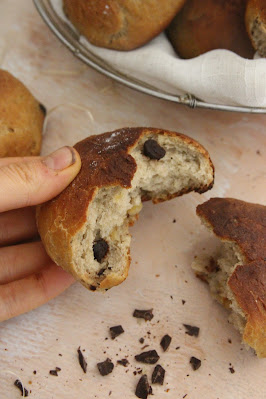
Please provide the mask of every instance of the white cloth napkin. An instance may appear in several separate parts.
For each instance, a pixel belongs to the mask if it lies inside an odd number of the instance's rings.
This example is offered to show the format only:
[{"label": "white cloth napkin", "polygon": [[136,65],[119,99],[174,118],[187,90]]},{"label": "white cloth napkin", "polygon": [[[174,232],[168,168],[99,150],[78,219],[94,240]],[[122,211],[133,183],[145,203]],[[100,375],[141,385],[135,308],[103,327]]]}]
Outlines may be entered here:
[{"label": "white cloth napkin", "polygon": [[[100,48],[92,45],[82,36],[80,40],[89,50],[106,61],[118,70],[122,72],[172,94],[184,94],[189,93],[204,101],[216,104],[235,105],[254,107],[266,107],[266,59],[256,57],[252,60],[245,59],[227,50],[215,50],[189,60],[180,59],[173,49],[165,34],[163,33],[149,43],[138,49],[128,52],[123,52]],[[62,0],[53,0],[54,7],[61,16],[65,19],[62,9]]]}]

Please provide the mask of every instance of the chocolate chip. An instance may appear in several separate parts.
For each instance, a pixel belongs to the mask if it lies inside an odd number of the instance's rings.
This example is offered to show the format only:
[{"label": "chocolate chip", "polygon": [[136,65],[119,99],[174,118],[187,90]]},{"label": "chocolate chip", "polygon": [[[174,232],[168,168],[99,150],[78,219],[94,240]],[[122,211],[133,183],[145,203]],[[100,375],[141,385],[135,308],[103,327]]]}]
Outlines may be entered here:
[{"label": "chocolate chip", "polygon": [[189,325],[185,324],[182,325],[186,328],[186,331],[187,329],[186,334],[188,334],[189,336],[193,336],[198,337],[200,329],[199,327]]},{"label": "chocolate chip", "polygon": [[160,358],[158,354],[155,350],[151,350],[151,351],[144,352],[140,354],[135,356],[135,359],[140,362],[148,364],[156,364],[159,359]]},{"label": "chocolate chip", "polygon": [[51,370],[50,369],[49,374],[54,376],[58,376],[58,371],[56,370]]},{"label": "chocolate chip", "polygon": [[33,373],[35,375],[38,373],[36,372],[38,371],[34,370]]},{"label": "chocolate chip", "polygon": [[29,394],[27,389],[24,387],[23,386],[20,380],[17,379],[14,383],[14,384],[21,392],[21,396],[28,397]]},{"label": "chocolate chip", "polygon": [[144,338],[142,336],[139,340],[139,341],[142,345],[144,342]]},{"label": "chocolate chip", "polygon": [[109,374],[113,371],[114,365],[110,359],[108,357],[104,362],[98,363],[97,366],[99,371],[102,376],[105,376]]},{"label": "chocolate chip", "polygon": [[201,366],[201,360],[195,357],[191,357],[190,359],[190,363],[192,367],[192,368],[194,371],[198,370]]},{"label": "chocolate chip", "polygon": [[120,325],[112,327],[108,330],[110,331],[111,338],[114,339],[118,336],[122,334],[123,332],[124,334],[124,330],[122,326]]},{"label": "chocolate chip", "polygon": [[165,372],[164,368],[160,365],[157,365],[154,370],[152,374],[152,383],[154,384],[158,384],[163,385],[164,382]]},{"label": "chocolate chip", "polygon": [[149,386],[147,375],[143,375],[138,382],[135,393],[136,396],[141,399],[147,399],[147,398],[150,393],[150,384]]},{"label": "chocolate chip", "polygon": [[170,344],[172,340],[172,339],[167,333],[161,340],[160,344],[164,352],[165,351],[166,351],[170,345]]},{"label": "chocolate chip", "polygon": [[100,269],[100,270],[97,274],[98,276],[102,276],[104,273],[106,269],[107,268],[104,268]]},{"label": "chocolate chip", "polygon": [[149,157],[149,158],[154,160],[158,160],[162,159],[165,156],[166,152],[156,141],[152,139],[148,139],[144,144],[143,152],[145,156]]},{"label": "chocolate chip", "polygon": [[80,349],[80,346],[77,351],[78,353],[78,355],[79,363],[81,367],[85,374],[87,371],[87,363]]},{"label": "chocolate chip", "polygon": [[118,360],[117,363],[118,364],[123,366],[126,367],[128,366],[129,362],[127,359],[120,359],[122,360]]},{"label": "chocolate chip", "polygon": [[235,371],[233,367],[229,367],[229,369],[232,374],[236,372]]},{"label": "chocolate chip", "polygon": [[47,113],[47,112],[46,108],[43,104],[39,103],[39,106],[44,115],[45,117]]},{"label": "chocolate chip", "polygon": [[148,321],[152,320],[154,316],[152,312],[153,312],[153,309],[145,310],[141,310],[135,309],[133,315],[133,317],[139,318],[143,318],[144,320]]},{"label": "chocolate chip", "polygon": [[103,260],[107,253],[109,249],[109,246],[107,242],[103,239],[98,239],[100,240],[95,241],[93,245],[94,259],[96,259],[99,263]]},{"label": "chocolate chip", "polygon": [[185,300],[182,300],[182,301],[183,306],[186,302]]},{"label": "chocolate chip", "polygon": [[95,286],[91,285],[90,286],[90,290],[92,291],[96,291],[97,288]]}]

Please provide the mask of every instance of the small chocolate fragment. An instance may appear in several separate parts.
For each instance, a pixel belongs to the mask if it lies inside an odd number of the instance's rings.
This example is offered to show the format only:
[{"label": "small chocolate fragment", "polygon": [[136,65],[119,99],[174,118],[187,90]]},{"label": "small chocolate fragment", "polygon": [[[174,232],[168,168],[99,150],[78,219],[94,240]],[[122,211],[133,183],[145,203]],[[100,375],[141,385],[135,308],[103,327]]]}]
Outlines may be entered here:
[{"label": "small chocolate fragment", "polygon": [[93,245],[94,260],[95,258],[99,263],[103,260],[107,253],[109,249],[109,246],[107,242],[103,239],[98,239],[100,240],[95,241]]},{"label": "small chocolate fragment", "polygon": [[28,390],[22,385],[21,381],[17,379],[14,383],[14,384],[21,392],[21,396],[28,397],[29,395]]},{"label": "small chocolate fragment", "polygon": [[199,327],[189,325],[185,324],[182,325],[186,328],[186,331],[187,329],[186,334],[188,334],[189,336],[193,336],[198,337],[200,329]]},{"label": "small chocolate fragment", "polygon": [[165,372],[164,368],[160,365],[156,365],[156,366],[152,374],[152,383],[154,384],[158,384],[163,385],[164,382]]},{"label": "small chocolate fragment", "polygon": [[97,274],[98,276],[102,276],[106,270],[107,269],[104,268],[100,269],[100,270]]},{"label": "small chocolate fragment", "polygon": [[149,386],[147,375],[143,375],[140,379],[137,385],[135,393],[136,396],[141,399],[147,399],[147,398],[150,393],[150,384]]},{"label": "small chocolate fragment", "polygon": [[36,372],[38,371],[34,370],[33,373],[35,375],[38,373]]},{"label": "small chocolate fragment", "polygon": [[192,368],[194,371],[198,370],[201,366],[201,360],[195,357],[191,357],[190,359],[190,363],[192,367]]},{"label": "small chocolate fragment", "polygon": [[96,291],[97,288],[95,286],[91,285],[90,286],[90,290],[92,291]]},{"label": "small chocolate fragment", "polygon": [[102,376],[105,376],[109,374],[113,371],[114,365],[110,359],[108,357],[104,362],[98,363],[97,366],[99,371]]},{"label": "small chocolate fragment", "polygon": [[172,340],[172,339],[167,333],[161,340],[160,344],[164,352],[168,349]]},{"label": "small chocolate fragment", "polygon": [[127,359],[120,359],[122,360],[118,360],[117,363],[118,364],[123,366],[126,367],[128,366],[129,362]]},{"label": "small chocolate fragment", "polygon": [[133,315],[133,317],[138,318],[142,318],[147,321],[148,321],[152,320],[154,316],[152,312],[153,312],[153,309],[145,310],[141,310],[135,309]]},{"label": "small chocolate fragment", "polygon": [[135,356],[135,359],[140,362],[148,364],[154,364],[158,362],[159,358],[160,358],[158,354],[155,350],[151,350],[151,351],[144,352],[140,354]]},{"label": "small chocolate fragment", "polygon": [[58,376],[58,371],[56,370],[51,370],[50,369],[49,374],[54,376]]},{"label": "small chocolate fragment", "polygon": [[46,107],[41,103],[39,103],[39,107],[43,113],[44,115],[45,117],[47,113]]},{"label": "small chocolate fragment", "polygon": [[156,141],[152,139],[148,139],[144,144],[143,152],[145,156],[146,156],[151,159],[155,160],[159,160],[163,158],[165,156],[166,152],[163,147],[160,146]]},{"label": "small chocolate fragment", "polygon": [[183,306],[186,302],[185,300],[182,300],[182,301]]},{"label": "small chocolate fragment", "polygon": [[144,342],[144,338],[142,336],[139,340],[139,341],[142,345]]},{"label": "small chocolate fragment", "polygon": [[87,371],[87,363],[80,349],[80,346],[77,351],[78,353],[78,355],[79,363],[81,367],[85,374]]},{"label": "small chocolate fragment", "polygon": [[122,326],[121,325],[117,325],[119,326],[110,327],[109,332],[110,330],[111,339],[113,339],[113,340],[117,337],[123,333],[124,333],[124,330]]},{"label": "small chocolate fragment", "polygon": [[235,371],[233,367],[229,367],[229,369],[232,374],[236,372]]}]

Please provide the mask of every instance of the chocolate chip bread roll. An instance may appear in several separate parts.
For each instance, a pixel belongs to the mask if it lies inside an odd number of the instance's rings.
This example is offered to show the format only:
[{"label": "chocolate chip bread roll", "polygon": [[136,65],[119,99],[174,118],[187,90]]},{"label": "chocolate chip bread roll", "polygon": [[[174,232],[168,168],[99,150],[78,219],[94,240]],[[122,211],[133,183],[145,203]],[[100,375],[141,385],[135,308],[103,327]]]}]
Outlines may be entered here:
[{"label": "chocolate chip bread roll", "polygon": [[222,244],[217,253],[210,257],[198,258],[194,261],[192,266],[198,276],[209,284],[211,292],[218,301],[231,311],[229,319],[241,333],[244,343],[253,348],[259,357],[266,357],[266,206],[254,204],[230,198],[213,198],[197,207],[197,214],[205,225],[221,240]]},{"label": "chocolate chip bread roll", "polygon": [[82,163],[81,171],[73,181],[58,197],[39,207],[37,214],[37,222],[40,235],[50,257],[89,289],[94,290],[105,290],[121,283],[127,276],[130,263],[130,244],[129,225],[134,223],[142,207],[142,201],[151,200],[155,203],[173,198],[192,191],[202,193],[212,188],[214,177],[214,169],[208,153],[201,145],[192,139],[179,133],[153,128],[126,128],[112,132],[90,137],[78,143],[74,146],[80,155]]},{"label": "chocolate chip bread roll", "polygon": [[9,157],[24,156],[39,155],[41,147],[43,123],[46,111],[44,106],[37,101],[26,87],[17,79],[8,72],[0,69],[0,157]]}]

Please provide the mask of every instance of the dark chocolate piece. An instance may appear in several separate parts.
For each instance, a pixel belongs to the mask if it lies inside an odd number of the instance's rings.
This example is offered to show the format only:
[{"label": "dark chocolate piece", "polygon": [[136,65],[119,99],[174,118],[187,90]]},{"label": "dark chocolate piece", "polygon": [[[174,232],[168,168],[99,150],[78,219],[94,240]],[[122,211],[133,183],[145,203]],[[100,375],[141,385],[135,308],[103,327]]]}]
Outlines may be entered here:
[{"label": "dark chocolate piece", "polygon": [[99,263],[103,260],[107,253],[109,249],[109,246],[107,242],[103,239],[98,239],[100,240],[95,241],[93,245],[94,259],[96,259]]},{"label": "dark chocolate piece", "polygon": [[182,301],[183,306],[186,302],[185,300],[182,300]]},{"label": "dark chocolate piece", "polygon": [[147,399],[147,398],[150,393],[150,384],[149,386],[147,375],[143,375],[138,382],[135,393],[136,396],[141,399]]},{"label": "dark chocolate piece", "polygon": [[168,349],[172,340],[172,339],[167,333],[161,340],[160,344],[164,352]]},{"label": "dark chocolate piece", "polygon": [[85,374],[87,371],[87,363],[80,349],[80,346],[77,351],[78,353],[78,355],[79,363],[81,367]]},{"label": "dark chocolate piece", "polygon": [[165,156],[166,152],[163,147],[160,146],[156,141],[152,139],[148,139],[144,144],[143,151],[144,155],[151,159],[155,160],[159,160],[163,158]]},{"label": "dark chocolate piece", "polygon": [[91,285],[90,286],[90,290],[92,291],[96,291],[97,288],[95,286]]},{"label": "dark chocolate piece", "polygon": [[38,371],[34,370],[33,373],[35,375],[38,373],[36,372]]},{"label": "dark chocolate piece", "polygon": [[201,360],[195,357],[191,357],[190,359],[190,363],[192,367],[192,368],[194,371],[198,370],[201,366]]},{"label": "dark chocolate piece", "polygon": [[149,350],[151,351],[144,352],[140,354],[135,356],[135,359],[140,362],[148,364],[153,364],[157,363],[160,357],[159,357],[158,353],[154,350]]},{"label": "dark chocolate piece", "polygon": [[17,379],[14,383],[14,384],[21,392],[21,396],[28,397],[29,394],[27,389],[22,385],[21,381]]},{"label": "dark chocolate piece", "polygon": [[118,364],[123,366],[126,367],[128,366],[129,362],[127,359],[122,359],[117,361]]},{"label": "dark chocolate piece", "polygon": [[114,339],[123,333],[124,333],[124,330],[122,326],[121,325],[117,325],[119,326],[110,327],[110,334],[112,339]]},{"label": "dark chocolate piece", "polygon": [[233,367],[229,367],[229,369],[232,374],[236,372],[235,371]]},{"label": "dark chocolate piece", "polygon": [[189,325],[185,324],[182,325],[186,328],[186,331],[187,329],[186,334],[188,334],[189,336],[193,336],[198,337],[200,329],[199,327]]},{"label": "dark chocolate piece", "polygon": [[39,106],[44,115],[45,117],[47,113],[46,107],[41,103],[39,103]]},{"label": "dark chocolate piece", "polygon": [[152,320],[154,316],[152,312],[153,312],[153,309],[143,310],[141,310],[135,309],[133,315],[133,317],[139,318],[143,318],[144,320],[148,321]]},{"label": "dark chocolate piece", "polygon": [[108,357],[104,362],[98,363],[97,366],[99,371],[102,376],[105,376],[109,374],[113,371],[114,365],[110,359]]},{"label": "dark chocolate piece", "polygon": [[142,345],[144,342],[144,338],[142,336],[139,340],[139,341]]},{"label": "dark chocolate piece", "polygon": [[160,365],[156,365],[156,366],[152,374],[152,383],[154,384],[158,384],[163,385],[164,382],[165,372],[164,368]]},{"label": "dark chocolate piece", "polygon": [[54,376],[58,376],[58,371],[56,370],[51,370],[50,369],[49,374]]}]

